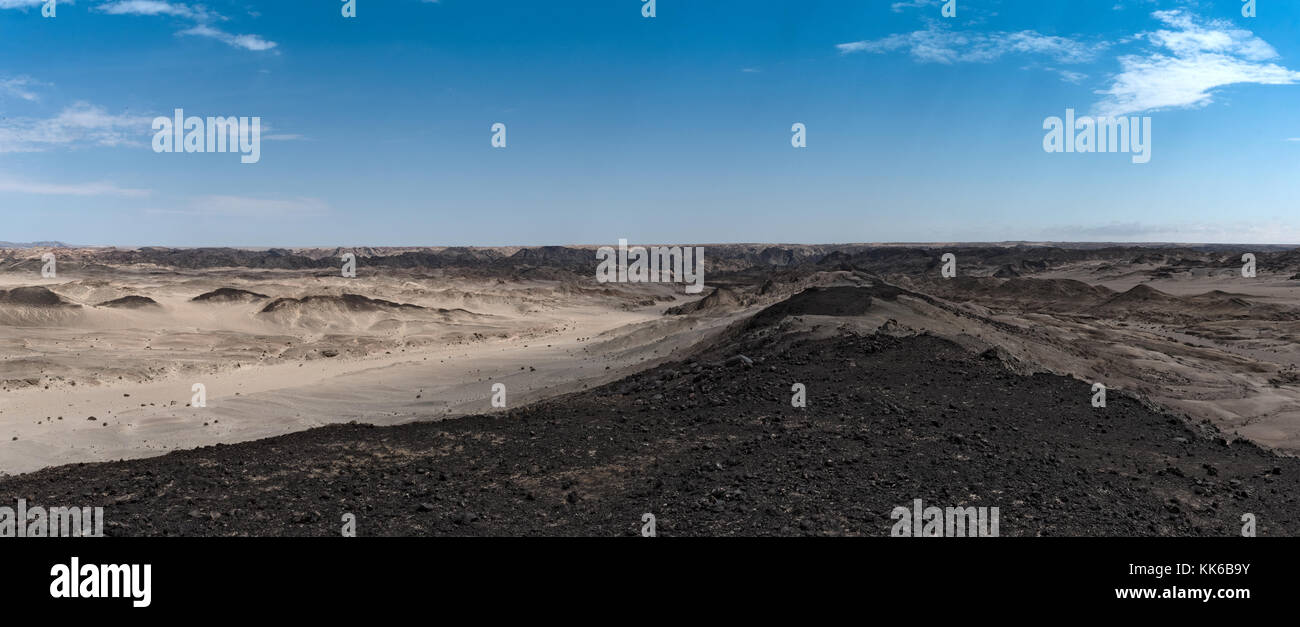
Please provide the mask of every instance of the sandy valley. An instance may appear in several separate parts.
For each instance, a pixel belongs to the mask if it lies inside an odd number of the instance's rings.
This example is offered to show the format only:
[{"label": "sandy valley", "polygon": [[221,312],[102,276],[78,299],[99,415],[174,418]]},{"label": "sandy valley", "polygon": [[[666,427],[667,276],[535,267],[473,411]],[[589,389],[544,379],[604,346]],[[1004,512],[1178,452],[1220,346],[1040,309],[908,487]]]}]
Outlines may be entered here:
[{"label": "sandy valley", "polygon": [[[202,269],[162,272],[152,267],[108,268],[77,264],[75,251],[51,280],[25,272],[0,274],[0,424],[4,445],[0,471],[14,474],[63,463],[138,457],[176,449],[261,438],[336,422],[386,424],[491,411],[492,383],[504,383],[512,405],[608,381],[654,363],[689,345],[716,324],[662,318],[662,309],[679,299],[682,290],[598,290],[558,280],[425,275],[399,269],[346,278],[317,270]],[[204,386],[206,407],[190,407],[195,383]]]}]

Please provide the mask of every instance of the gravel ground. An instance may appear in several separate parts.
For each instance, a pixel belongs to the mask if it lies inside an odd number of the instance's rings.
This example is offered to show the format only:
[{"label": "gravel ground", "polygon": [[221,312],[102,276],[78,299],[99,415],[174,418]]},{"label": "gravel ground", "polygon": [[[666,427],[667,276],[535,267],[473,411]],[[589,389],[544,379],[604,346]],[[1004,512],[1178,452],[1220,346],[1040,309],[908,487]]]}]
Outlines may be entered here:
[{"label": "gravel ground", "polygon": [[[104,506],[107,536],[339,535],[345,513],[355,514],[357,535],[640,536],[643,513],[654,513],[659,536],[778,535],[890,535],[892,509],[921,498],[927,506],[997,506],[1002,536],[1239,536],[1244,512],[1256,514],[1259,536],[1296,535],[1300,527],[1300,462],[1222,435],[1208,425],[1191,425],[1112,392],[1107,408],[1092,408],[1089,383],[1057,376],[1013,374],[991,353],[976,355],[937,337],[847,336],[821,340],[759,339],[752,333],[685,362],[668,364],[596,389],[493,415],[389,427],[338,425],[252,442],[183,451],[149,459],[65,466],[0,480],[0,504],[24,498],[32,505]],[[791,408],[791,385],[807,384],[807,408]]]}]

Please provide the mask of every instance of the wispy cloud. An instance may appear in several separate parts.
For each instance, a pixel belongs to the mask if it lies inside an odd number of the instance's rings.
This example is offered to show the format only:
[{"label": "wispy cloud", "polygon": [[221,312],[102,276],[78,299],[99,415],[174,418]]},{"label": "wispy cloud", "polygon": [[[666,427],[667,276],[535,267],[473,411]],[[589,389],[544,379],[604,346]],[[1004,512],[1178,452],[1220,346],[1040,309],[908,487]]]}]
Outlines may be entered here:
[{"label": "wispy cloud", "polygon": [[108,113],[103,107],[79,101],[51,118],[12,118],[0,119],[0,153],[40,152],[56,148],[72,148],[92,146],[117,146],[141,143],[149,131],[153,117],[123,114],[117,115]]},{"label": "wispy cloud", "polygon": [[1160,109],[1202,107],[1212,102],[1216,88],[1237,84],[1288,85],[1300,81],[1300,73],[1271,62],[1279,56],[1272,46],[1252,33],[1222,20],[1202,21],[1183,10],[1156,11],[1152,16],[1169,28],[1139,35],[1139,39],[1151,45],[1153,49],[1143,54],[1120,56],[1121,70],[1115,77],[1110,87],[1100,92],[1105,97],[1093,107],[1097,114],[1115,116]]},{"label": "wispy cloud", "polygon": [[0,192],[40,195],[101,196],[145,197],[151,194],[151,190],[123,188],[109,182],[79,183],[74,184],[60,183],[48,183],[0,179]]},{"label": "wispy cloud", "polygon": [[95,10],[109,15],[152,16],[170,17],[191,22],[192,26],[179,31],[177,35],[205,37],[216,40],[236,48],[252,51],[271,51],[279,45],[257,34],[237,34],[211,25],[214,23],[228,21],[227,17],[215,12],[200,4],[190,4],[165,0],[113,0],[97,6]]},{"label": "wispy cloud", "polygon": [[0,96],[6,96],[15,97],[32,102],[38,101],[39,97],[30,88],[39,84],[35,81],[27,77],[15,77],[17,78],[0,79]]},{"label": "wispy cloud", "polygon": [[[1300,82],[1300,73],[1275,63],[1279,56],[1273,47],[1253,33],[1225,20],[1203,20],[1184,9],[1155,11],[1150,15],[1164,27],[1115,42],[1089,42],[1074,38],[1045,35],[1032,30],[1004,32],[959,31],[933,20],[925,30],[890,35],[884,38],[837,44],[840,54],[864,53],[875,54],[905,52],[921,63],[991,63],[1013,55],[1045,58],[1057,64],[1077,65],[1098,62],[1105,52],[1120,45],[1146,47],[1144,51],[1118,56],[1119,71],[1112,74],[1108,86],[1097,92],[1103,96],[1093,107],[1093,114],[1115,116],[1165,109],[1199,107],[1213,102],[1215,89],[1234,84],[1288,85]],[[1080,83],[1089,75],[1073,70],[1049,68],[1067,82]],[[895,3],[894,9],[928,5],[926,0]]]},{"label": "wispy cloud", "polygon": [[200,4],[192,6],[182,3],[175,3],[162,0],[116,0],[95,7],[97,11],[113,15],[121,15],[166,16],[181,17],[199,21],[222,20],[227,19],[222,16],[208,10]]},{"label": "wispy cloud", "polygon": [[1075,64],[1093,61],[1110,45],[1104,42],[1091,43],[1065,37],[1046,35],[1030,30],[1011,32],[996,32],[958,31],[933,23],[927,29],[891,35],[881,39],[860,41],[838,44],[837,49],[843,54],[862,52],[878,54],[905,51],[918,62],[947,64],[964,63],[989,63],[1011,55],[1044,56],[1058,63]]},{"label": "wispy cloud", "polygon": [[1067,241],[1163,242],[1215,243],[1293,244],[1300,243],[1300,229],[1294,225],[1275,221],[1261,222],[1233,222],[1213,223],[1189,221],[1174,223],[1115,222],[1103,224],[1062,226],[1049,228],[1042,231],[1042,236],[1048,239]]},{"label": "wispy cloud", "polygon": [[[0,10],[7,9],[25,9],[39,7],[46,4],[46,0],[0,0]],[[75,0],[60,0],[59,4],[75,4]]]},{"label": "wispy cloud", "polygon": [[193,27],[179,32],[178,35],[187,35],[211,38],[234,47],[252,51],[265,51],[274,49],[279,44],[264,39],[258,35],[246,34],[234,34],[205,25],[197,25]]},{"label": "wispy cloud", "polygon": [[1050,68],[1049,71],[1054,71],[1066,82],[1078,84],[1089,76],[1086,74],[1069,70]]},{"label": "wispy cloud", "polygon": [[909,8],[923,8],[941,5],[945,0],[903,0],[905,1],[895,2],[891,5],[892,12],[900,13]]}]

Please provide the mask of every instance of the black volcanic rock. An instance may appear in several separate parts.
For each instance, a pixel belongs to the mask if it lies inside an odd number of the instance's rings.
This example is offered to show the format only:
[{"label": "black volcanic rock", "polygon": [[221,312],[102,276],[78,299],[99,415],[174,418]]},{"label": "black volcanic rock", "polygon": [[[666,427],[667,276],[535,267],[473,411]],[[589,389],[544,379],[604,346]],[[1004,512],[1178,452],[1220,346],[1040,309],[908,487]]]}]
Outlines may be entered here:
[{"label": "black volcanic rock", "polygon": [[1127,312],[1166,308],[1177,308],[1180,304],[1180,299],[1176,297],[1144,284],[1139,284],[1124,292],[1116,294],[1097,307],[1098,311],[1111,312]]},{"label": "black volcanic rock", "polygon": [[723,312],[728,312],[739,306],[743,305],[742,298],[736,291],[728,288],[718,287],[705,297],[698,300],[665,310],[665,315],[683,315],[693,313],[704,313],[716,311]]},{"label": "black volcanic rock", "polygon": [[9,290],[0,290],[0,303],[4,304],[43,308],[76,307],[80,306],[69,302],[47,288],[39,286],[20,287]]},{"label": "black volcanic rock", "polygon": [[279,298],[269,303],[259,312],[264,314],[293,309],[327,308],[333,306],[338,306],[353,312],[379,311],[393,309],[405,309],[422,310],[426,308],[417,305],[400,303],[352,294],[343,294],[339,296],[331,295],[314,295],[301,298]]},{"label": "black volcanic rock", "polygon": [[[367,535],[543,535],[636,536],[644,512],[655,514],[659,536],[890,535],[892,508],[923,498],[928,506],[998,506],[1002,536],[1239,536],[1242,512],[1255,513],[1263,536],[1300,535],[1300,459],[1277,455],[1246,441],[1232,441],[1211,427],[1153,411],[1137,400],[1113,392],[1106,408],[1092,408],[1090,383],[1053,375],[1016,376],[1000,363],[931,336],[874,336],[711,347],[718,360],[700,357],[669,363],[600,387],[499,413],[389,427],[335,425],[263,440],[184,451],[146,459],[58,467],[0,480],[0,501],[57,502],[80,493],[85,506],[104,506],[107,535],[252,535],[337,536],[341,512],[354,512]],[[807,384],[807,408],[790,407],[791,384]],[[753,362],[750,368],[723,365],[742,351]]]},{"label": "black volcanic rock", "polygon": [[134,309],[160,307],[159,303],[148,297],[133,295],[129,295],[124,297],[100,303],[96,307],[123,308]]},{"label": "black volcanic rock", "polygon": [[992,275],[996,278],[1017,278],[1021,276],[1021,273],[1015,269],[1011,264],[1004,264]]},{"label": "black volcanic rock", "polygon": [[184,269],[203,269],[220,267],[297,270],[302,269],[339,267],[337,258],[316,259],[289,253],[280,249],[265,251],[225,248],[211,248],[179,249],[151,247],[137,250],[121,250],[102,253],[98,258],[106,263],[125,264],[145,263]]},{"label": "black volcanic rock", "polygon": [[208,292],[195,297],[190,302],[226,303],[231,302],[249,302],[257,300],[261,300],[269,298],[267,295],[240,289],[227,287]]},{"label": "black volcanic rock", "polygon": [[815,287],[807,289],[762,310],[751,318],[746,326],[752,328],[773,324],[786,317],[804,315],[839,316],[858,316],[866,314],[870,309],[873,297],[893,301],[900,295],[912,295],[909,291],[894,286],[882,284],[870,287],[853,286]]}]

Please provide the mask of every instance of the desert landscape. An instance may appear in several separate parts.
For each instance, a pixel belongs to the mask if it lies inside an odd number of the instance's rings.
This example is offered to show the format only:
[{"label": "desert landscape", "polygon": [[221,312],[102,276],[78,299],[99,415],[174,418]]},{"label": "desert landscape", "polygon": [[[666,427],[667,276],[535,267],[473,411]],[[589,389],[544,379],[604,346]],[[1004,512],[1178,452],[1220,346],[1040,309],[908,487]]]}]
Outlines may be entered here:
[{"label": "desert landscape", "polygon": [[[109,535],[333,535],[343,512],[355,512],[366,535],[625,535],[637,532],[643,512],[655,512],[663,535],[889,535],[891,507],[921,498],[958,505],[1000,506],[1002,535],[1233,535],[1243,511],[1257,514],[1261,535],[1296,535],[1300,478],[1300,251],[1283,247],[1021,243],[996,244],[706,245],[706,290],[688,295],[680,283],[597,283],[595,247],[251,249],[82,248],[47,243],[0,249],[0,483],[3,499],[55,500],[72,495],[105,507]],[[807,407],[791,407],[792,384],[806,386]],[[1107,406],[1093,407],[1094,382],[1106,386]],[[1243,276],[1241,257],[1256,256],[1256,276]],[[355,278],[339,271],[346,254],[356,256]],[[46,254],[58,260],[56,276],[41,276]],[[944,276],[946,254],[953,255],[955,276]],[[203,406],[194,406],[196,384],[204,386]]]}]

